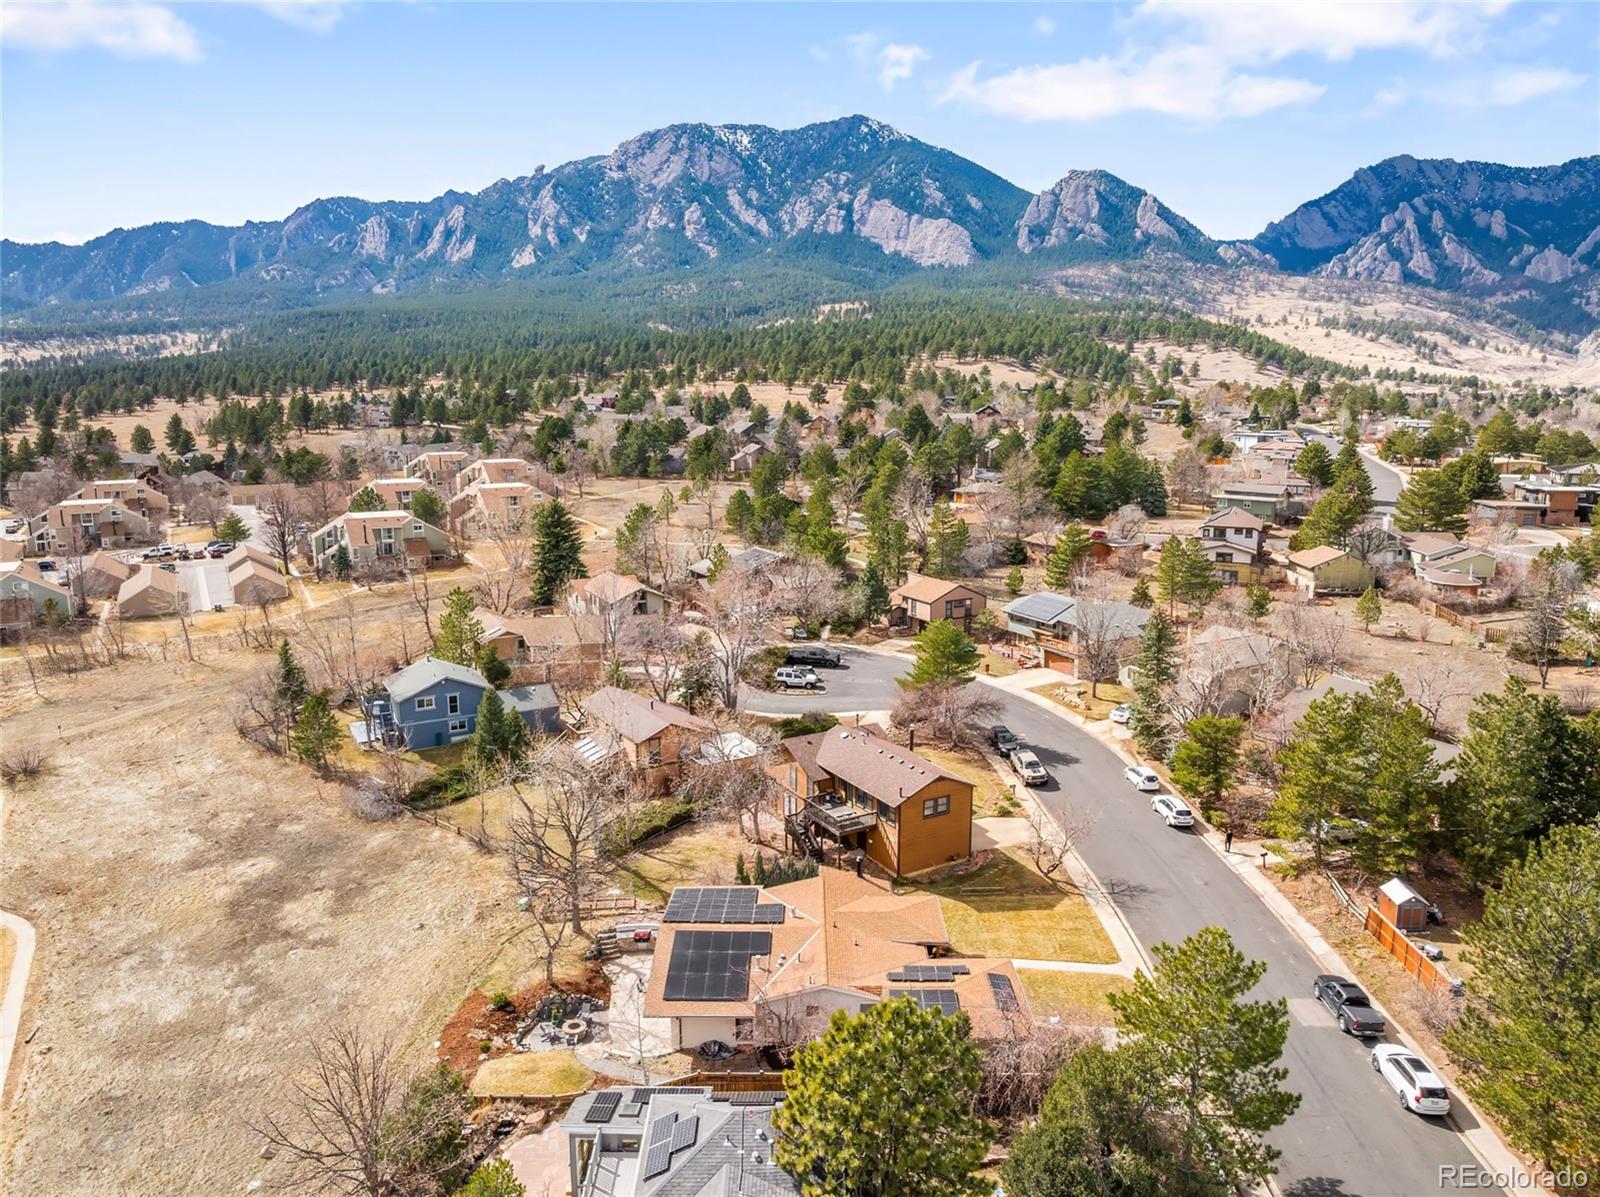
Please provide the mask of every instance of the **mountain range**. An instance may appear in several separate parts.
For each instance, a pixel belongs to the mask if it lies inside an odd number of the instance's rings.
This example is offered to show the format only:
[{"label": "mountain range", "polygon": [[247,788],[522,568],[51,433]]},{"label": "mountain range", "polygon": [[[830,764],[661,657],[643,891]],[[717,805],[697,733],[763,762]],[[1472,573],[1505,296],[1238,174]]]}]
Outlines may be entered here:
[{"label": "mountain range", "polygon": [[755,125],[680,124],[641,134],[608,153],[421,202],[319,198],[280,220],[225,227],[192,220],[116,230],[81,245],[0,243],[0,300],[11,309],[205,288],[244,279],[305,300],[339,294],[415,292],[525,278],[644,275],[780,255],[846,266],[864,278],[1009,260],[1027,265],[1152,257],[1436,288],[1522,308],[1554,326],[1592,328],[1600,316],[1600,155],[1533,168],[1399,156],[1359,170],[1336,189],[1295,209],[1248,241],[1216,241],[1150,193],[1102,170],[1071,170],[1051,188],[1033,195],[979,165],[866,117],[855,116],[786,131]]}]

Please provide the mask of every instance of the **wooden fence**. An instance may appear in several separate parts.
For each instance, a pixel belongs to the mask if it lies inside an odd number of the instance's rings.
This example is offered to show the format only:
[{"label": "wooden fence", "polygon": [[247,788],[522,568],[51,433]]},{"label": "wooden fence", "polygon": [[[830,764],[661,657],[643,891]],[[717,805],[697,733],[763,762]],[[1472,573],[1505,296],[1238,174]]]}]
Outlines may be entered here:
[{"label": "wooden fence", "polygon": [[1383,948],[1396,958],[1408,972],[1427,988],[1447,994],[1451,991],[1452,980],[1445,971],[1422,954],[1411,940],[1375,908],[1369,907],[1366,913],[1365,928]]},{"label": "wooden fence", "polygon": [[420,811],[402,805],[400,809],[414,818],[431,824],[436,827],[451,831],[457,835],[472,842],[483,851],[490,852],[496,851],[498,846],[494,841],[441,818],[429,812]]},{"label": "wooden fence", "polygon": [[718,1093],[777,1092],[785,1090],[785,1074],[781,1072],[751,1071],[728,1072],[708,1071],[697,1071],[665,1082],[670,1086],[706,1086]]}]

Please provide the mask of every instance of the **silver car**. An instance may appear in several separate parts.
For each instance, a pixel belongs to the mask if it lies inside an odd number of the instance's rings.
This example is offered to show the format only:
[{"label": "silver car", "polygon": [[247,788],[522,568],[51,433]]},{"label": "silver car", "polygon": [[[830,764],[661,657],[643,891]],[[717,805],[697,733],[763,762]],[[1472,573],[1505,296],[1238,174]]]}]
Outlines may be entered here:
[{"label": "silver car", "polygon": [[1048,784],[1049,775],[1035,753],[1025,748],[1010,753],[1009,762],[1013,770],[1026,785],[1033,786]]}]

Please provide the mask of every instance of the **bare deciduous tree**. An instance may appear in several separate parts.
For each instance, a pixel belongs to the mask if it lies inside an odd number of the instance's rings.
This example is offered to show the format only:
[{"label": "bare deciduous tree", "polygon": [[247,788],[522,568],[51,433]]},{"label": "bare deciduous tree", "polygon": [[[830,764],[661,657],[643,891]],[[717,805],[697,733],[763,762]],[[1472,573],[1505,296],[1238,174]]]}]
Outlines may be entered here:
[{"label": "bare deciduous tree", "polygon": [[509,614],[521,607],[528,594],[528,572],[535,559],[535,540],[532,530],[532,520],[523,512],[510,519],[491,519],[486,526],[486,538],[499,556],[503,567],[492,570],[480,565],[476,590],[482,605],[501,614]]},{"label": "bare deciduous tree", "polygon": [[829,621],[838,610],[842,599],[842,575],[839,570],[811,554],[801,553],[786,560],[769,572],[772,596],[779,612],[793,617],[808,627],[818,626]]},{"label": "bare deciduous tree", "polygon": [[706,607],[708,618],[706,632],[710,639],[721,700],[730,711],[736,708],[740,681],[749,658],[766,640],[769,624],[777,609],[770,584],[752,571],[728,570],[708,589]]},{"label": "bare deciduous tree", "polygon": [[1347,629],[1342,620],[1333,612],[1305,603],[1289,603],[1278,608],[1274,629],[1289,647],[1299,673],[1302,685],[1311,685],[1323,674],[1337,669],[1344,659],[1343,648]]},{"label": "bare deciduous tree", "polygon": [[288,574],[290,565],[300,542],[300,526],[303,521],[297,496],[293,488],[283,483],[272,487],[263,498],[258,507],[260,522],[258,534],[263,545],[279,562],[284,572]]},{"label": "bare deciduous tree", "polygon": [[976,684],[960,685],[931,684],[904,688],[897,695],[890,716],[894,725],[957,751],[976,749],[983,740],[984,729],[998,717],[1004,705],[997,693],[988,687]]},{"label": "bare deciduous tree", "polygon": [[1028,835],[1023,845],[1025,854],[1041,875],[1059,889],[1067,882],[1067,866],[1074,851],[1074,844],[1089,832],[1095,823],[1092,815],[1064,811],[1059,818],[1051,817],[1036,803],[1029,802],[1027,806]]},{"label": "bare deciduous tree", "polygon": [[635,618],[624,625],[619,652],[625,658],[636,661],[643,667],[647,684],[654,697],[664,702],[672,702],[683,663],[687,639],[680,624],[663,614]]}]

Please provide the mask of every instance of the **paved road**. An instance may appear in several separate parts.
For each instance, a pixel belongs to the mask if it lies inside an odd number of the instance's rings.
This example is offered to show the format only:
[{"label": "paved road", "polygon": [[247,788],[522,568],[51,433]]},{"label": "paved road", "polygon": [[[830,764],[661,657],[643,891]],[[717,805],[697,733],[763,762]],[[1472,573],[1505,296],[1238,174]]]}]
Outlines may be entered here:
[{"label": "paved road", "polygon": [[[1404,486],[1404,478],[1400,473],[1369,454],[1362,453],[1362,461],[1373,483],[1373,502],[1375,508],[1388,510],[1394,507]],[[1304,436],[1319,440],[1336,455],[1342,447],[1342,441],[1309,427],[1302,427],[1297,430]]]},{"label": "paved road", "polygon": [[[1112,895],[1143,945],[1175,942],[1207,925],[1225,926],[1242,952],[1269,965],[1256,995],[1289,998],[1291,1026],[1284,1058],[1291,1088],[1303,1095],[1299,1111],[1270,1138],[1283,1152],[1278,1182],[1286,1197],[1413,1197],[1440,1192],[1439,1165],[1476,1166],[1475,1157],[1451,1127],[1401,1111],[1396,1097],[1371,1071],[1365,1047],[1338,1032],[1309,994],[1317,966],[1308,951],[1207,845],[1191,834],[1166,828],[1122,777],[1123,761],[1092,736],[1021,697],[1002,693],[1005,722],[1034,748],[1052,775],[1052,785],[1033,792],[1052,812],[1077,811],[1094,816],[1092,831],[1077,844],[1082,858]],[[827,689],[813,693],[746,695],[747,705],[767,713],[879,710],[892,705],[895,678],[906,664],[891,657],[844,649],[848,669],[821,671]]]}]

